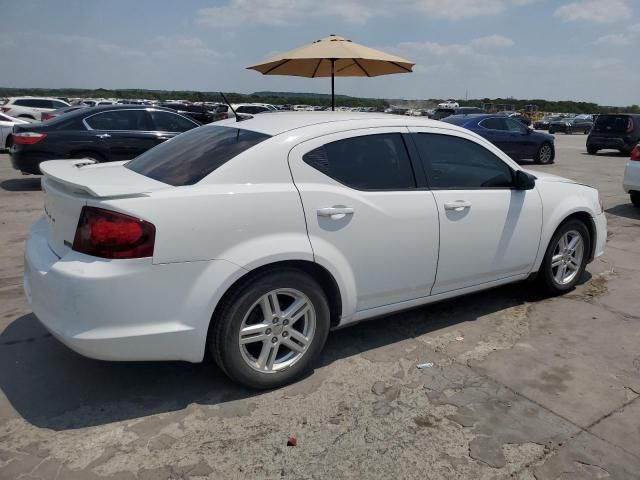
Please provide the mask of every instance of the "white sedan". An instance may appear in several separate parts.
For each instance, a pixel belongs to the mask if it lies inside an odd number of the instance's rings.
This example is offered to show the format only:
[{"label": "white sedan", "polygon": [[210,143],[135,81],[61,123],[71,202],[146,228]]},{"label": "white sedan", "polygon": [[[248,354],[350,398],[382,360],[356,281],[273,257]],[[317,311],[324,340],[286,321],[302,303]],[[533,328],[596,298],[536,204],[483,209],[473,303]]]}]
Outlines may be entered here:
[{"label": "white sedan", "polygon": [[58,339],[83,355],[104,360],[183,360],[200,363],[208,352],[232,379],[255,388],[270,388],[293,381],[314,365],[330,329],[535,276],[552,295],[571,291],[589,262],[603,253],[607,226],[597,190],[557,176],[526,172],[492,144],[466,129],[426,119],[378,114],[317,112],[262,114],[241,122],[227,120],[188,131],[127,162],[94,164],[83,159],[42,162],[45,215],[34,225],[26,245],[24,290],[35,314]]},{"label": "white sedan", "polygon": [[640,208],[640,143],[632,150],[630,159],[626,165],[624,174],[623,185],[625,192],[629,193],[633,205]]},{"label": "white sedan", "polygon": [[30,122],[20,119],[11,117],[5,114],[0,113],[0,150],[9,150],[13,143],[13,135],[12,137],[13,126],[17,124],[24,124]]}]

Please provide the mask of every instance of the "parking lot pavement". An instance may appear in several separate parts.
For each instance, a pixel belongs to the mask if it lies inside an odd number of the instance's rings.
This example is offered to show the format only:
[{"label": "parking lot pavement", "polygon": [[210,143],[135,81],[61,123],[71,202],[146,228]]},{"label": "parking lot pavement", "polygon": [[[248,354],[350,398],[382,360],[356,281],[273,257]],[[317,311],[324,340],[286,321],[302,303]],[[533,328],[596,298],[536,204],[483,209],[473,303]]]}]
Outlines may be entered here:
[{"label": "parking lot pavement", "polygon": [[[10,168],[7,155],[0,157],[0,478],[54,479],[302,478],[557,479],[637,479],[640,471],[640,328],[640,211],[631,207],[621,185],[626,157],[616,154],[586,155],[583,135],[556,135],[557,163],[535,169],[570,177],[600,188],[609,220],[609,239],[605,255],[591,264],[579,288],[564,297],[542,298],[527,284],[514,285],[375,320],[332,333],[320,365],[313,374],[295,385],[269,392],[255,392],[232,385],[210,361],[202,365],[179,363],[111,363],[89,360],[70,351],[50,336],[31,314],[21,294],[23,242],[32,222],[42,213],[42,195],[37,178],[22,177]],[[434,367],[418,370],[415,364],[432,361]],[[287,447],[287,438],[296,436],[297,446]]]}]

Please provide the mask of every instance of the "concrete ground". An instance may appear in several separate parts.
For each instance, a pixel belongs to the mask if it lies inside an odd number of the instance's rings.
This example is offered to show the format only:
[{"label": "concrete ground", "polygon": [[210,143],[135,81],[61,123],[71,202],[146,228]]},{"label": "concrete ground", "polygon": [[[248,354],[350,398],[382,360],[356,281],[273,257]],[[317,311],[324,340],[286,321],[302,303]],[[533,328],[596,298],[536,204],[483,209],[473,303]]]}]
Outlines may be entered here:
[{"label": "concrete ground", "polygon": [[[534,168],[573,178],[600,188],[608,214],[610,234],[605,256],[591,264],[580,287],[562,298],[542,298],[525,283],[497,289],[362,324],[331,334],[321,363],[312,375],[296,384],[276,391],[258,393],[234,386],[212,363],[110,363],[90,360],[73,353],[50,336],[29,311],[21,293],[23,242],[32,222],[43,212],[38,178],[22,177],[10,168],[7,155],[0,157],[0,479],[97,479],[306,478],[534,479],[541,480],[636,479],[640,477],[640,253],[640,211],[631,207],[621,185],[626,158],[617,154],[586,155],[584,135],[557,135],[557,163]],[[434,367],[418,370],[415,364],[432,361]],[[287,438],[296,437],[298,446],[287,446]]]}]

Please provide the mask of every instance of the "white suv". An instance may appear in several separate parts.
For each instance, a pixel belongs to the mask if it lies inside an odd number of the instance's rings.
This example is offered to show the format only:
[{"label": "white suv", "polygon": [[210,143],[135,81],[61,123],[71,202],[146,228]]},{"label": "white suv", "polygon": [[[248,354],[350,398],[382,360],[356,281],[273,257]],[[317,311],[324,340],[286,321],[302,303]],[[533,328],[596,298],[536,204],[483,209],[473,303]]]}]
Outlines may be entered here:
[{"label": "white suv", "polygon": [[70,106],[70,104],[57,98],[43,97],[10,97],[0,108],[2,112],[15,118],[19,118],[40,121],[43,112],[47,112]]},{"label": "white suv", "polygon": [[570,291],[580,279],[588,262],[603,253],[607,223],[596,189],[554,175],[526,172],[493,144],[466,129],[417,117],[345,112],[260,114],[241,122],[226,120],[187,131],[127,162],[92,164],[85,159],[42,162],[45,215],[34,225],[26,245],[24,290],[36,316],[58,339],[84,355],[105,360],[182,360],[199,362],[209,353],[230,377],[254,388],[272,388],[294,380],[314,365],[330,330],[390,313],[533,277],[555,295]]}]

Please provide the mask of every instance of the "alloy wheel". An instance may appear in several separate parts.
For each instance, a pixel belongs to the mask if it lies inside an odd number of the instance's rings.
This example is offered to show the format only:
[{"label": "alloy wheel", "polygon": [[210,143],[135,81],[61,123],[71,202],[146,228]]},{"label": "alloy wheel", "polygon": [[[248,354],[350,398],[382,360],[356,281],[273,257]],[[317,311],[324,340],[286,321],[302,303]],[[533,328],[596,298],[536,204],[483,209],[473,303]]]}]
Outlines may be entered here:
[{"label": "alloy wheel", "polygon": [[238,337],[242,358],[253,369],[263,373],[274,373],[290,367],[301,359],[306,353],[313,340],[316,328],[316,313],[313,305],[305,294],[297,290],[288,288],[273,290],[261,296],[249,309],[242,322]]},{"label": "alloy wheel", "polygon": [[550,162],[552,155],[552,150],[550,146],[546,144],[541,146],[539,155],[539,159],[540,163],[545,164]]},{"label": "alloy wheel", "polygon": [[560,285],[565,285],[569,284],[573,281],[580,270],[584,255],[584,241],[581,234],[575,230],[570,230],[561,236],[556,245],[551,260],[551,265],[552,275],[556,283]]}]

